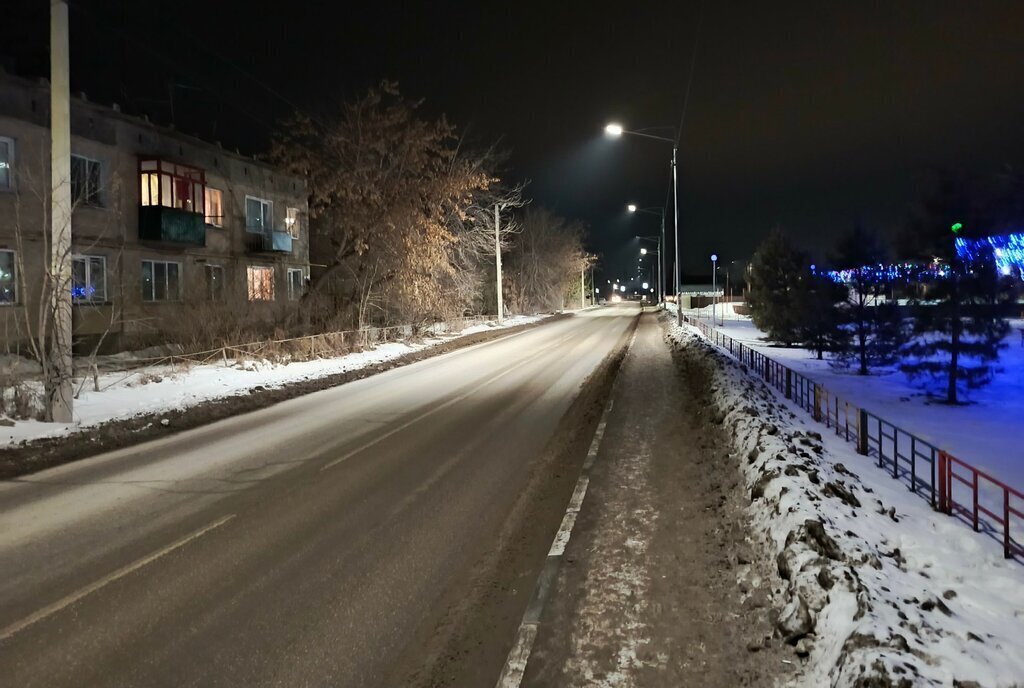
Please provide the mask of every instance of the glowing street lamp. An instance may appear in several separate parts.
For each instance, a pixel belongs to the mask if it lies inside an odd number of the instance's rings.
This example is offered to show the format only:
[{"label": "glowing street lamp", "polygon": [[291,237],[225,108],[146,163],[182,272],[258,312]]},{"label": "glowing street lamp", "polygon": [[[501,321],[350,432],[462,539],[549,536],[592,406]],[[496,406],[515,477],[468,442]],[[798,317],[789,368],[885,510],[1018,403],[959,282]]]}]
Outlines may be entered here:
[{"label": "glowing street lamp", "polygon": [[[671,129],[673,136],[669,137],[652,134],[651,131],[658,128],[649,128],[637,130],[626,130],[620,123],[608,123],[605,127],[605,134],[614,138],[618,138],[626,134],[672,143],[672,155],[671,160],[675,239],[674,244],[674,291],[678,297],[681,281],[680,252],[678,192],[677,158],[679,141],[681,130],[673,127],[665,127],[661,129]],[[682,325],[682,313],[677,308],[677,325]]]},{"label": "glowing street lamp", "polygon": [[617,138],[622,136],[624,132],[624,129],[622,125],[617,123],[610,123],[606,125],[604,130],[606,135],[613,138]]},{"label": "glowing street lamp", "polygon": [[713,291],[712,296],[713,300],[712,305],[712,323],[714,324],[717,322],[716,317],[717,293],[717,262],[718,258],[717,254],[712,254],[711,258],[713,269]]},{"label": "glowing street lamp", "polygon": [[638,207],[634,204],[629,204],[627,207],[628,212],[632,213],[636,213],[638,209]]},{"label": "glowing street lamp", "polygon": [[646,247],[642,247],[640,250],[641,255],[645,255],[647,254],[647,250]]}]

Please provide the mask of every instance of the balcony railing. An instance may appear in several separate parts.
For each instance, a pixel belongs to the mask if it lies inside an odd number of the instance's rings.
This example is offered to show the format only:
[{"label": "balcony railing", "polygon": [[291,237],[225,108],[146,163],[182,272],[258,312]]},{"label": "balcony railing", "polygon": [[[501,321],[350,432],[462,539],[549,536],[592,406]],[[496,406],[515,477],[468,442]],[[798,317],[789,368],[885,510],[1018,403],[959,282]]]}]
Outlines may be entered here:
[{"label": "balcony railing", "polygon": [[246,234],[247,251],[251,253],[290,253],[292,250],[292,236],[287,232],[274,230],[269,232],[257,233],[251,231]]},{"label": "balcony railing", "polygon": [[139,206],[139,238],[142,240],[191,246],[206,246],[206,232],[203,215],[185,210],[156,205],[154,206]]}]

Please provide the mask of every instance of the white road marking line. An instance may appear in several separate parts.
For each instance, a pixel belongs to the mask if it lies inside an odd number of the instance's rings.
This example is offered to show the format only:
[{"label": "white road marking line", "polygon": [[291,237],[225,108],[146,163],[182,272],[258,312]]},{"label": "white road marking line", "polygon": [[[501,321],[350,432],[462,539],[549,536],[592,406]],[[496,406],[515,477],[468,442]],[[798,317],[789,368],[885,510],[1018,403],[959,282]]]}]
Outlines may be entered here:
[{"label": "white road marking line", "polygon": [[521,625],[518,631],[515,644],[509,654],[508,659],[498,680],[497,688],[518,688],[522,680],[537,632],[537,625]]},{"label": "white road marking line", "polygon": [[535,360],[552,349],[562,345],[563,341],[559,340],[551,345],[542,349],[529,358],[460,395],[429,410],[393,429],[371,440],[324,465],[319,471],[323,472],[368,449],[424,419],[452,405],[461,401],[491,384]]},{"label": "white road marking line", "polygon": [[0,630],[0,640],[6,640],[27,627],[75,603],[90,594],[119,579],[143,567],[161,557],[183,546],[233,519],[235,515],[231,514],[221,518],[165,547],[142,558],[76,591],[16,622]]},{"label": "white road marking line", "polygon": [[[539,627],[539,618],[549,591],[549,583],[553,585],[554,577],[559,562],[571,537],[571,533],[584,500],[589,482],[589,473],[597,456],[613,404],[616,379],[594,435],[574,491],[546,559],[544,568],[538,579],[534,593],[517,631],[516,639],[496,684],[496,688],[519,688],[524,677],[526,668]],[[633,332],[626,349],[627,356],[636,338],[638,327]]]},{"label": "white road marking line", "polygon": [[587,476],[581,475],[577,483],[576,488],[565,513],[560,527],[549,551],[548,556],[559,556],[563,554],[571,536],[571,532],[585,496],[589,480]]}]

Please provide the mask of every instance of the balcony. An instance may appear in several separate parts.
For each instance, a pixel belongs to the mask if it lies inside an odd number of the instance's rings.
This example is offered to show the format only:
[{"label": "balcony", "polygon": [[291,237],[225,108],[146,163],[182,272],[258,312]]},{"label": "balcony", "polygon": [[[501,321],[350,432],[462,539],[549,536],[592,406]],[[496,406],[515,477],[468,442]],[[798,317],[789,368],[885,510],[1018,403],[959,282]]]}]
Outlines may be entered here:
[{"label": "balcony", "polygon": [[139,207],[139,240],[203,247],[206,243],[206,232],[203,215],[185,210],[156,205]]},{"label": "balcony", "polygon": [[292,250],[292,237],[288,232],[280,231],[271,231],[263,233],[255,233],[249,232],[246,236],[246,248],[249,253],[290,253]]}]

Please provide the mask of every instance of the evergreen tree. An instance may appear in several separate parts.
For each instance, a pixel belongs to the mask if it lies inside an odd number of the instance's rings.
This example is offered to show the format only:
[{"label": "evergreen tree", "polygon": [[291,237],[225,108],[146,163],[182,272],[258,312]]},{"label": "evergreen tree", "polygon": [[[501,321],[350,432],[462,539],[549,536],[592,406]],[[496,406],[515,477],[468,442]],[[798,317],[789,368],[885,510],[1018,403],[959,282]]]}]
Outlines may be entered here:
[{"label": "evergreen tree", "polygon": [[772,340],[787,345],[793,345],[802,341],[801,326],[799,310],[802,286],[801,281],[809,272],[807,256],[796,249],[782,232],[776,228],[761,244],[754,255],[751,264],[747,301],[754,324]]},{"label": "evergreen tree", "polygon": [[960,388],[973,389],[991,382],[1002,341],[1009,331],[1007,316],[1010,294],[997,272],[990,250],[981,250],[966,256],[958,255],[955,243],[957,236],[978,236],[999,230],[999,206],[991,184],[982,186],[976,181],[945,174],[940,176],[934,192],[921,204],[908,228],[905,244],[913,248],[918,259],[933,259],[948,267],[944,275],[935,274],[927,278],[925,298],[915,305],[914,340],[903,349],[908,358],[899,366],[912,379],[927,378],[941,382],[947,404],[958,403]]},{"label": "evergreen tree", "polygon": [[846,339],[842,325],[842,314],[836,305],[844,300],[846,289],[826,275],[807,271],[802,275],[798,284],[797,297],[795,301],[796,311],[799,320],[798,331],[801,342],[808,348],[815,352],[820,361],[825,351],[833,352],[842,347]]},{"label": "evergreen tree", "polygon": [[867,375],[871,366],[890,365],[896,361],[899,349],[905,342],[904,328],[898,307],[892,303],[881,303],[892,285],[886,273],[879,268],[887,262],[887,252],[876,234],[859,223],[840,239],[832,260],[837,269],[847,271],[848,277],[846,293],[840,308],[841,328],[837,336],[836,357],[843,364],[854,364],[859,375]]}]

